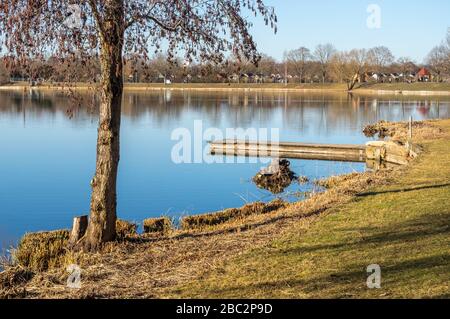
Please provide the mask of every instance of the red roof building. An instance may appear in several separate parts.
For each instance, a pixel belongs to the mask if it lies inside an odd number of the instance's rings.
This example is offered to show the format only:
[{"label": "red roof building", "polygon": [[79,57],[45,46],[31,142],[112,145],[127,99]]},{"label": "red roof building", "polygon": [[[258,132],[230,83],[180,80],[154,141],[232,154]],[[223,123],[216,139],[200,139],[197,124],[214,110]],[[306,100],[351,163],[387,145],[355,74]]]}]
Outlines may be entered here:
[{"label": "red roof building", "polygon": [[424,68],[421,68],[418,73],[419,76],[430,76],[431,74],[428,69]]},{"label": "red roof building", "polygon": [[429,70],[425,68],[421,68],[417,74],[418,81],[425,82],[429,81],[431,78],[431,74]]}]

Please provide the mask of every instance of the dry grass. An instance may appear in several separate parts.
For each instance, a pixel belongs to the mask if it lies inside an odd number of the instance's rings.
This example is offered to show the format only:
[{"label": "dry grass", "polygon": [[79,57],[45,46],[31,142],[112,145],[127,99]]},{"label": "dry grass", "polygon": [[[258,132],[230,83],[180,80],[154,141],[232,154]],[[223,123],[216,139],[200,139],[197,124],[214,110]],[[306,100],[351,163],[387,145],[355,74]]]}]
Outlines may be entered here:
[{"label": "dry grass", "polygon": [[[289,226],[284,235],[275,237],[269,244],[256,248],[223,263],[220,268],[206,273],[199,279],[191,280],[169,291],[169,296],[196,298],[448,298],[450,280],[449,263],[450,259],[449,222],[450,210],[448,206],[450,195],[450,157],[448,153],[450,138],[450,120],[432,123],[447,132],[445,138],[423,141],[424,153],[408,166],[386,172],[358,175],[353,178],[344,177],[341,184],[335,184],[325,193],[314,197],[318,207],[329,207],[317,220],[306,228],[295,223]],[[379,264],[382,269],[382,289],[367,289],[366,282],[367,277],[366,266],[373,263]],[[293,204],[299,209],[312,208],[313,202]],[[387,174],[384,178],[379,173]]]},{"label": "dry grass", "polygon": [[[274,240],[281,238],[300,238],[304,235],[313,236],[308,230],[318,222],[345,207],[352,206],[357,194],[365,194],[374,188],[391,184],[407,172],[408,168],[402,168],[348,175],[322,193],[314,194],[306,200],[291,204],[284,204],[276,209],[266,211],[259,205],[250,206],[238,217],[219,219],[217,224],[208,220],[216,218],[211,214],[197,218],[204,222],[195,221],[186,229],[160,234],[151,238],[139,237],[117,243],[109,243],[99,253],[77,256],[76,261],[82,269],[82,288],[77,290],[67,288],[66,283],[68,275],[64,266],[50,268],[45,271],[37,272],[33,278],[25,280],[12,280],[13,284],[4,286],[0,293],[0,297],[81,298],[155,298],[200,296],[202,285],[211,273],[220,275],[224,270],[223,265],[256,249],[271,250]],[[259,268],[253,275],[255,283],[265,270]],[[261,262],[270,264],[271,259],[264,260],[263,255]],[[334,256],[335,260],[339,260],[340,256]],[[36,250],[33,243],[31,249]],[[37,248],[41,245],[38,241]],[[237,279],[230,275],[229,278]]]},{"label": "dry grass", "polygon": [[[100,253],[79,255],[76,261],[82,269],[82,288],[77,291],[66,287],[67,274],[65,266],[51,268],[43,272],[38,272],[29,282],[19,284],[2,292],[3,296],[16,297],[69,298],[91,298],[95,297],[122,298],[134,297],[141,298],[163,298],[174,287],[194,278],[200,278],[205,271],[218,269],[224,261],[236,256],[249,249],[264,245],[288,231],[294,225],[301,226],[306,230],[326,209],[349,201],[355,193],[377,183],[386,183],[388,172],[380,174],[368,173],[358,175],[355,179],[326,192],[318,194],[304,201],[273,210],[232,219],[217,225],[206,225],[193,230],[182,230],[153,238],[143,238],[106,245]],[[247,207],[245,211],[250,212],[251,208]],[[21,292],[14,296],[14,292]]]},{"label": "dry grass", "polygon": [[172,230],[172,220],[167,217],[161,217],[159,218],[152,218],[144,220],[143,225],[144,229],[144,233],[157,233],[166,234]]},{"label": "dry grass", "polygon": [[[403,143],[407,141],[408,138],[409,122],[394,122],[380,121],[380,122],[366,126],[363,131],[366,136],[371,137],[377,136],[380,138],[385,138],[387,137],[394,141],[398,141]],[[413,140],[420,142],[441,138],[445,136],[444,130],[440,127],[433,124],[434,121],[414,121],[412,124]]]},{"label": "dry grass", "polygon": [[[165,85],[161,83],[124,83],[124,89],[132,91],[155,90],[169,89],[176,90],[273,90],[308,91],[313,92],[317,91],[340,92],[347,92],[347,85],[344,83],[305,83],[301,84],[297,83],[290,83],[287,85],[280,83],[264,83],[260,84],[250,83],[176,83]],[[427,83],[421,82],[412,84],[404,83],[383,83],[365,84],[354,89],[353,92],[371,93],[378,94],[379,91],[383,91],[395,93],[418,92],[424,92],[434,94],[450,91],[450,83]],[[50,90],[70,87],[73,89],[78,89],[83,90],[95,88],[92,83],[84,83],[79,82],[75,83],[44,83],[33,88],[35,89],[50,89]],[[30,87],[27,82],[13,83],[15,84],[0,85],[0,89],[4,88],[7,89],[16,88],[21,89]]]},{"label": "dry grass", "polygon": [[60,231],[29,233],[23,236],[17,248],[13,254],[13,258],[22,266],[30,270],[37,272],[44,271],[50,268],[55,268],[63,266],[66,264],[66,248],[68,244],[69,235],[69,231],[63,230]]},{"label": "dry grass", "polygon": [[381,90],[392,91],[422,91],[437,92],[441,92],[450,91],[450,83],[445,83],[423,82],[417,82],[413,83],[381,83],[367,84],[361,87],[361,89]]},{"label": "dry grass", "polygon": [[0,298],[12,298],[25,297],[27,294],[23,292],[25,291],[19,287],[31,280],[35,273],[27,269],[20,266],[16,266],[14,267],[7,267],[4,271],[0,273]]},{"label": "dry grass", "polygon": [[6,268],[6,270],[0,273],[0,288],[9,288],[25,283],[31,279],[34,274],[33,272],[26,268],[20,266],[16,266],[14,267],[10,267]]},{"label": "dry grass", "polygon": [[331,189],[332,188],[340,185],[344,182],[353,180],[355,177],[359,175],[359,173],[351,173],[349,174],[348,174],[333,176],[315,181],[313,183],[317,185],[327,189]]},{"label": "dry grass", "polygon": [[116,229],[117,239],[119,240],[123,240],[127,238],[133,237],[137,235],[137,224],[122,220],[118,219],[116,222]]},{"label": "dry grass", "polygon": [[254,215],[266,214],[270,212],[275,211],[286,206],[286,203],[279,199],[277,199],[267,204],[260,202],[251,203],[239,208],[233,208],[208,214],[197,215],[184,217],[181,222],[181,226],[183,230],[197,230],[206,229],[209,227],[219,225],[231,221],[242,221],[243,218]]},{"label": "dry grass", "polygon": [[[331,91],[344,92],[348,89],[345,84],[335,83],[306,83],[302,84],[296,83],[290,83],[287,85],[280,83],[194,83],[174,83],[169,85],[165,85],[161,83],[124,83],[124,90],[128,91],[140,91],[161,90],[165,89],[174,90],[203,90],[207,91],[242,90],[280,90],[284,91],[288,90],[303,91]],[[49,90],[68,88],[84,90],[97,88],[97,84],[76,82],[78,83],[44,83],[38,86],[33,87],[34,89]],[[20,82],[9,85],[0,86],[0,89],[4,88],[7,89],[23,89],[31,87],[25,82]]]}]

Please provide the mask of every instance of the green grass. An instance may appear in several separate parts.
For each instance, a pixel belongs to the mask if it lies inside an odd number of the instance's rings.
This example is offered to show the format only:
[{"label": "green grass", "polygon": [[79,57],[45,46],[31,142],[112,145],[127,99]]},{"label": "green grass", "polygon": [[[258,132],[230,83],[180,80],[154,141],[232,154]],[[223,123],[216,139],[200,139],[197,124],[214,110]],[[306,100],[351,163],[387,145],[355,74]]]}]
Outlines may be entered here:
[{"label": "green grass", "polygon": [[[250,251],[229,261],[219,269],[206,274],[200,279],[178,287],[171,293],[177,297],[236,298],[444,298],[450,298],[450,138],[425,143],[425,153],[395,182],[387,186],[375,189],[358,197],[350,203],[329,212],[306,230],[300,227],[289,230],[282,238],[275,240],[268,246]],[[366,267],[371,264],[380,264],[382,273],[382,289],[368,289],[366,285]],[[449,130],[450,120],[440,123]]]},{"label": "green grass", "polygon": [[[175,83],[168,85],[153,83],[126,83],[125,86],[127,89],[160,88],[174,88],[197,89],[269,89],[285,89],[312,90],[346,91],[348,86],[344,83],[303,83],[305,84],[291,83],[286,86],[286,85],[278,83],[265,83],[261,84],[247,83],[236,83],[232,84],[222,83],[189,83],[185,84],[181,83]],[[364,86],[355,89],[355,91],[366,89],[375,90],[409,91],[450,91],[450,83],[392,83],[379,83],[377,84],[362,85]]]},{"label": "green grass", "polygon": [[371,84],[363,86],[362,89],[384,90],[405,91],[450,91],[450,83],[435,83],[418,82],[414,83],[383,83]]},{"label": "green grass", "polygon": [[[290,83],[287,85],[280,83],[265,83],[261,84],[249,83],[234,83],[230,84],[226,83],[176,83],[165,85],[162,83],[125,83],[124,85],[126,90],[160,89],[164,88],[181,89],[208,89],[212,90],[216,89],[220,90],[227,89],[264,89],[268,90],[275,89],[306,90],[347,91],[347,85],[344,83],[305,83],[301,84],[297,83]],[[378,83],[376,84],[365,84],[360,87],[357,85],[354,91],[372,90],[403,91],[431,91],[435,92],[442,91],[450,91],[450,83],[414,83],[410,84],[406,83]],[[71,83],[69,86],[81,89],[86,89],[92,85],[88,83]],[[7,87],[28,87],[28,82],[19,82],[14,84],[4,86]],[[40,87],[44,89],[52,88],[53,84],[49,83],[43,83]]]},{"label": "green grass", "polygon": [[[344,83],[305,83],[301,84],[297,83],[291,83],[287,85],[278,83],[265,83],[261,84],[249,83],[234,83],[230,84],[226,83],[174,83],[169,85],[165,85],[160,83],[126,83],[125,87],[130,89],[135,88],[181,88],[204,89],[225,89],[229,88],[246,89],[282,89],[317,90],[326,90],[347,91],[347,85]],[[450,91],[450,83],[422,83],[388,83],[366,84],[360,87],[357,84],[356,91],[364,89],[402,91]]]},{"label": "green grass", "polygon": [[[125,89],[157,89],[168,88],[191,89],[297,89],[328,90],[347,91],[347,86],[343,83],[306,83],[302,84],[296,83],[290,83],[287,85],[280,83],[222,83],[174,83],[166,85],[162,83],[130,83],[126,82],[124,85]],[[75,83],[70,83],[70,87],[83,88],[87,88],[93,85],[89,83],[77,82]],[[4,85],[4,87],[27,87],[30,85],[26,82],[17,82],[13,84]],[[63,84],[53,83],[43,83],[35,88],[50,88]]]},{"label": "green grass", "polygon": [[345,84],[337,83],[306,83],[302,84],[296,83],[291,83],[287,85],[280,83],[264,83],[260,84],[252,83],[186,83],[175,83],[168,85],[157,83],[126,83],[124,87],[131,88],[179,88],[206,89],[253,89],[297,89],[332,90],[346,90],[347,88]]}]

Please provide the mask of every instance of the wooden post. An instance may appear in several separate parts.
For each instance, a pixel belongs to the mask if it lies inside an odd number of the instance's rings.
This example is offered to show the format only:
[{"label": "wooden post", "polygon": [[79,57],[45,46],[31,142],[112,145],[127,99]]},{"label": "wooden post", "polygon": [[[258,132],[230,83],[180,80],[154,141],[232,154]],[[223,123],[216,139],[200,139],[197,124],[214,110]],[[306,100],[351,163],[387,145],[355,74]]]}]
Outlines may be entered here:
[{"label": "wooden post", "polygon": [[74,245],[85,235],[88,225],[88,217],[86,214],[85,216],[81,216],[73,218],[73,225],[71,233],[69,239],[69,244]]}]

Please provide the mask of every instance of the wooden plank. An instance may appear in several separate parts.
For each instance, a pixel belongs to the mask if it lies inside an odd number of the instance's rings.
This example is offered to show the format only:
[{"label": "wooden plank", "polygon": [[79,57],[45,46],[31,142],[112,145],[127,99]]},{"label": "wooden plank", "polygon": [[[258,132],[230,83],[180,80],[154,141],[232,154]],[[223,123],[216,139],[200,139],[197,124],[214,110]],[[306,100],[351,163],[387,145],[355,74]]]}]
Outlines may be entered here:
[{"label": "wooden plank", "polygon": [[302,159],[314,159],[336,161],[340,161],[363,162],[367,159],[377,161],[403,165],[407,164],[411,156],[410,150],[403,145],[398,144],[391,141],[373,141],[369,142],[365,145],[331,144],[302,143],[294,142],[281,142],[277,143],[271,142],[236,140],[221,140],[219,141],[209,142],[211,147],[210,150],[211,154],[242,156],[271,157]]},{"label": "wooden plank", "polygon": [[274,157],[286,158],[331,160],[344,161],[361,162],[365,161],[365,145],[335,144],[319,144],[309,143],[287,142],[274,143],[270,142],[235,140],[222,140],[218,141],[210,142],[211,150],[212,154],[243,156]]},{"label": "wooden plank", "polygon": [[238,150],[234,150],[217,149],[211,152],[212,155],[244,156],[247,157],[273,157],[289,159],[297,159],[318,160],[331,161],[354,162],[365,162],[365,156],[361,156],[357,155],[353,156],[348,154],[334,154],[306,153],[284,152],[273,153],[269,153],[254,151]]},{"label": "wooden plank", "polygon": [[227,140],[213,141],[209,141],[209,145],[221,145],[225,144],[230,145],[257,145],[255,146],[263,145],[274,146],[299,148],[303,147],[308,148],[319,148],[342,149],[356,149],[365,150],[366,145],[352,144],[325,144],[311,143],[289,142],[283,142],[261,141],[237,140],[225,139]]}]

